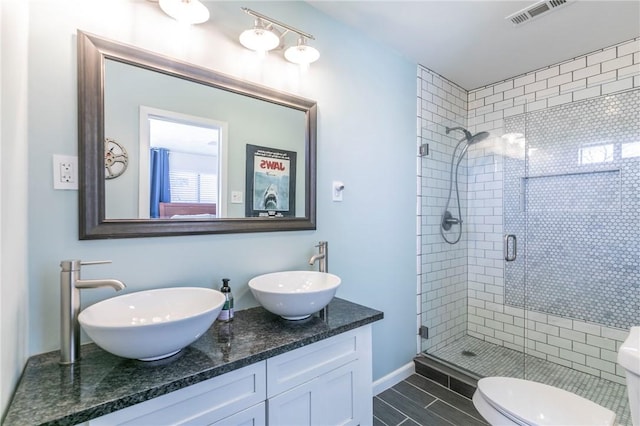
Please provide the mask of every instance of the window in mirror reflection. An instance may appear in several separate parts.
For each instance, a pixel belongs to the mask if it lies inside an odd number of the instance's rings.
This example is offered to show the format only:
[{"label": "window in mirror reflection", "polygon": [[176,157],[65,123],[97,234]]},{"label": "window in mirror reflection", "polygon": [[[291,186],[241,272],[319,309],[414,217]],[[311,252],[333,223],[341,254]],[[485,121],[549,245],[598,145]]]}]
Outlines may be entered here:
[{"label": "window in mirror reflection", "polygon": [[225,165],[223,161],[227,126],[225,122],[142,106],[140,110],[141,147],[140,156],[140,217],[170,219],[210,218],[224,217],[224,190],[220,184],[223,180]]}]

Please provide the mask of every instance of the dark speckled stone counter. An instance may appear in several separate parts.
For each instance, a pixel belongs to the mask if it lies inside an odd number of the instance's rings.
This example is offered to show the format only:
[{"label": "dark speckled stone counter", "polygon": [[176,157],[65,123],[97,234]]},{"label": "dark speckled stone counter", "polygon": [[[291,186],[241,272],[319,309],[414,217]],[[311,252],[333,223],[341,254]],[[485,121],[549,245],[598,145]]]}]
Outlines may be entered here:
[{"label": "dark speckled stone counter", "polygon": [[58,365],[59,351],[30,357],[2,425],[70,425],[77,424],[185,387],[248,365],[382,319],[383,312],[335,298],[329,306],[326,320],[316,316],[297,322],[287,321],[259,307],[236,312],[233,323],[216,322],[202,337],[179,353],[167,359],[151,362],[124,359],[110,354],[93,344],[82,345],[81,360],[71,367]]}]

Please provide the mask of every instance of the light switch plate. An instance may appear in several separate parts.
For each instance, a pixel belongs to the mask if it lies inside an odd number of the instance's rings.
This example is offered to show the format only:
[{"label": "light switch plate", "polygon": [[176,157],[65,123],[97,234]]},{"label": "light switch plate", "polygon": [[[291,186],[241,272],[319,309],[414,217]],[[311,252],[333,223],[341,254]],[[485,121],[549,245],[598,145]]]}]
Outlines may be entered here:
[{"label": "light switch plate", "polygon": [[243,203],[243,195],[242,191],[232,191],[231,194],[231,203],[235,204],[239,204]]}]

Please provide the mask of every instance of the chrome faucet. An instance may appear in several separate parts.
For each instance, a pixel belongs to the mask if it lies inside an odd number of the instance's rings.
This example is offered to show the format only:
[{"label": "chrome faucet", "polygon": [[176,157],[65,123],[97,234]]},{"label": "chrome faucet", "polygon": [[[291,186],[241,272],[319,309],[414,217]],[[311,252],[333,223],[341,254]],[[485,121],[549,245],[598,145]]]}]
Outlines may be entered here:
[{"label": "chrome faucet", "polygon": [[324,241],[320,241],[315,247],[319,248],[318,249],[318,253],[312,256],[309,261],[309,265],[314,265],[315,262],[318,261],[318,268],[319,272],[328,272],[328,242]]},{"label": "chrome faucet", "polygon": [[79,260],[65,260],[60,263],[61,268],[60,279],[61,310],[60,315],[61,355],[59,363],[65,365],[72,364],[80,358],[80,326],[77,318],[80,310],[80,289],[86,289],[104,287],[113,287],[117,292],[127,287],[121,281],[113,279],[108,279],[100,280],[94,279],[84,280],[80,279],[80,273],[81,265],[90,265],[111,263],[111,261],[93,261],[83,262]]}]

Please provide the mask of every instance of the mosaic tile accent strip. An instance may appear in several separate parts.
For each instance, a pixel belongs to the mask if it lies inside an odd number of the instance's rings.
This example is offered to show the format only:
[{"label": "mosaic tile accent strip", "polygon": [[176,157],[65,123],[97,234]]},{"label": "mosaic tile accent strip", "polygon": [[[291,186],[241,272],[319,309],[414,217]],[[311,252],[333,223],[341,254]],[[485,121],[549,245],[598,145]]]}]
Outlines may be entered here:
[{"label": "mosaic tile accent strip", "polygon": [[[536,381],[560,388],[576,394],[593,401],[615,412],[617,417],[617,422],[623,426],[631,426],[631,421],[626,386],[600,378],[535,357],[526,355],[519,351],[492,344],[470,336],[464,336],[449,345],[438,350],[428,352],[432,355],[466,369],[483,377],[492,376],[503,376],[520,378]],[[475,356],[463,355],[463,352],[476,354]]]},{"label": "mosaic tile accent strip", "polygon": [[640,144],[640,89],[549,109],[542,110],[505,120],[505,132],[525,134],[529,154],[525,165],[522,158],[506,158],[504,168],[505,233],[518,235],[519,240],[519,261],[507,263],[505,267],[505,302],[510,305],[610,326],[625,329],[640,323],[640,226],[640,198],[637,193],[640,182],[640,148],[623,156],[622,146]]}]

